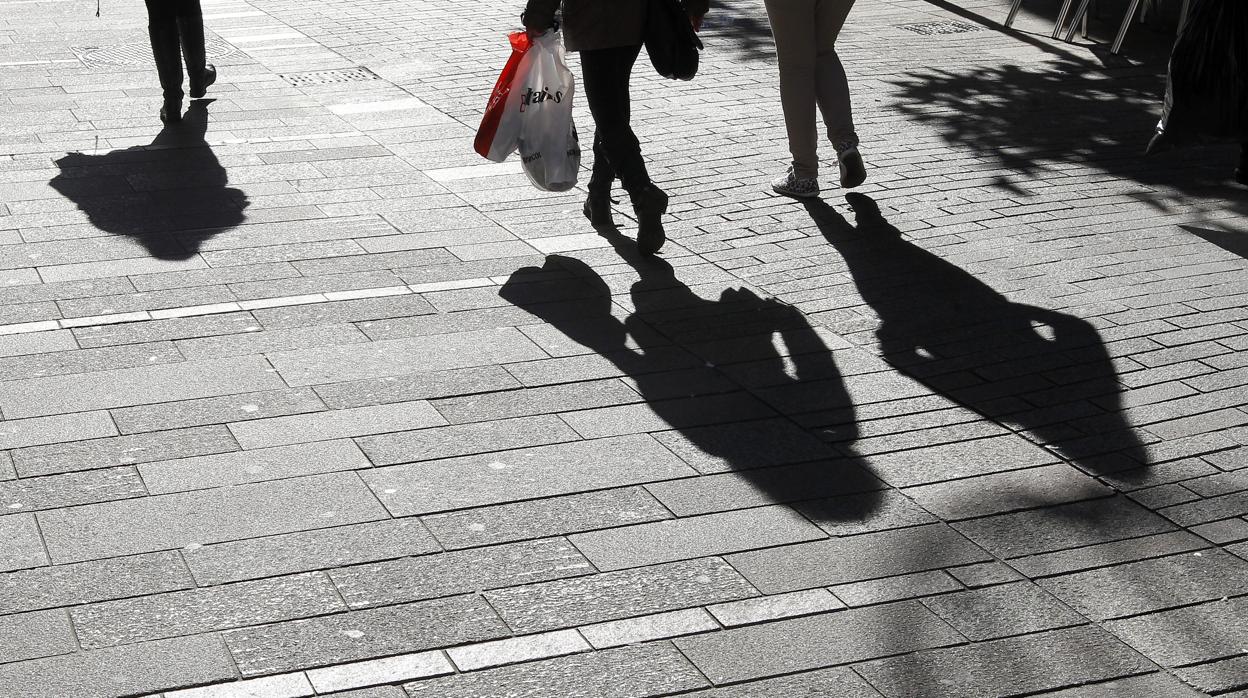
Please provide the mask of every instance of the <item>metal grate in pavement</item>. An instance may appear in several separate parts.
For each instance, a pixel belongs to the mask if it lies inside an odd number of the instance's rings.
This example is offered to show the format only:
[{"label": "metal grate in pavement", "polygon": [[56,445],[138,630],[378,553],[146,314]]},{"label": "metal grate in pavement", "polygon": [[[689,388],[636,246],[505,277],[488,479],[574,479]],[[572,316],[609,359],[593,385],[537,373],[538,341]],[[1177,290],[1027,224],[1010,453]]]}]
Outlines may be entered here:
[{"label": "metal grate in pavement", "polygon": [[981,31],[983,26],[955,21],[936,21],[930,22],[896,25],[900,28],[918,34],[928,36],[954,34]]},{"label": "metal grate in pavement", "polygon": [[[150,43],[135,42],[103,47],[72,47],[72,50],[78,59],[88,67],[118,66],[150,66],[153,60]],[[208,38],[205,42],[206,55],[209,60],[218,59],[237,52],[233,46],[221,40]]]},{"label": "metal grate in pavement", "polygon": [[304,73],[284,74],[280,76],[290,84],[296,87],[300,87],[339,83],[368,81],[382,79],[377,75],[363,66],[353,68],[308,72]]}]

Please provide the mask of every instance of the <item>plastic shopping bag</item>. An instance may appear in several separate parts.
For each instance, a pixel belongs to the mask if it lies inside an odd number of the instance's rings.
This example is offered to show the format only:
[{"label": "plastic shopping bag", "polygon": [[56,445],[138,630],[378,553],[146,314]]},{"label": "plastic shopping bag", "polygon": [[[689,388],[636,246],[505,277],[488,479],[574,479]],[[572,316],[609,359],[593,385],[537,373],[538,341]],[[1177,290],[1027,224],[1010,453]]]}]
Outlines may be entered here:
[{"label": "plastic shopping bag", "polygon": [[575,186],[580,164],[581,153],[572,113],[572,100],[575,86],[573,76],[565,63],[562,42],[558,30],[551,30],[534,39],[521,67],[523,81],[519,83],[518,106],[520,125],[518,148],[526,175],[537,188],[548,191],[566,191]]},{"label": "plastic shopping bag", "polygon": [[531,44],[526,32],[514,32],[508,36],[512,49],[512,53],[494,87],[486,107],[485,113],[474,140],[474,151],[491,161],[502,162],[517,149],[520,126],[518,99],[512,99],[512,90]]},{"label": "plastic shopping bag", "polygon": [[1248,142],[1248,3],[1243,0],[1193,0],[1187,20],[1172,50],[1163,114],[1155,135],[1148,147],[1149,154],[1171,146],[1205,142]]}]

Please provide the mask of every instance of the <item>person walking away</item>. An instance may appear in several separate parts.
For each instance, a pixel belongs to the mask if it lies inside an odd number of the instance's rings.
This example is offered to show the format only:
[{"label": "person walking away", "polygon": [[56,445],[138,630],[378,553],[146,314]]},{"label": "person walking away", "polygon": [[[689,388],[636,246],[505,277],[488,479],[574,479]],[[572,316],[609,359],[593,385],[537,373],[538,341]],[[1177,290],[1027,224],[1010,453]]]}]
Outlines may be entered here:
[{"label": "person walking away", "polygon": [[149,19],[149,34],[160,84],[163,91],[163,104],[160,111],[160,118],[163,123],[180,122],[183,93],[182,86],[183,78],[182,65],[184,57],[189,78],[189,94],[192,99],[203,98],[208,87],[216,81],[216,68],[206,62],[206,52],[200,0],[145,0]]},{"label": "person walking away", "polygon": [[[638,140],[630,125],[630,75],[643,43],[648,0],[528,0],[523,17],[526,30],[533,36],[539,35],[554,24],[556,10],[562,5],[563,31],[566,49],[580,54],[584,91],[595,126],[593,146],[594,160],[584,212],[595,226],[611,225],[610,193],[613,182],[617,177],[629,195],[638,221],[637,245],[640,251],[648,255],[656,253],[666,240],[662,222],[670,198],[649,177]],[[698,29],[709,5],[709,0],[686,0],[685,5],[694,28]]]},{"label": "person walking away", "polygon": [[819,194],[818,173],[816,107],[821,112],[828,136],[838,157],[841,187],[854,188],[866,179],[865,165],[858,151],[859,140],[854,128],[847,77],[835,48],[835,43],[855,0],[764,0],[778,56],[781,103],[793,163],[786,174],[772,181],[773,190],[783,195],[800,198],[812,198]]}]

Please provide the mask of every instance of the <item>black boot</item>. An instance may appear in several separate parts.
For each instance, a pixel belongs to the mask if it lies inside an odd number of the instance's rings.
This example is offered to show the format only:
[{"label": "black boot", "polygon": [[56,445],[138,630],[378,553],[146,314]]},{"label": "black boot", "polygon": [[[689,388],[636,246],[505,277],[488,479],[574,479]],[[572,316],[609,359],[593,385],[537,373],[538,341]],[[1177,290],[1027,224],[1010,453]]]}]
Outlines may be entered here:
[{"label": "black boot", "polygon": [[652,184],[648,184],[640,190],[631,194],[633,205],[638,221],[637,243],[639,251],[645,255],[653,255],[662,247],[666,240],[661,218],[667,209],[669,196]]},{"label": "black boot", "polygon": [[181,42],[182,52],[186,62],[189,86],[189,96],[194,100],[205,96],[207,88],[216,81],[216,67],[206,63],[206,52],[202,16],[178,18],[178,25]]},{"label": "black boot", "polygon": [[593,148],[594,158],[593,167],[588,185],[588,196],[583,209],[584,214],[595,228],[614,226],[611,209],[612,202],[610,196],[612,185],[616,177],[616,173],[608,158],[599,133],[595,132]]},{"label": "black boot", "polygon": [[160,113],[161,121],[167,123],[181,121],[182,87],[183,76],[182,60],[177,29],[174,25],[149,26],[149,35],[160,84],[162,88],[164,101]]}]

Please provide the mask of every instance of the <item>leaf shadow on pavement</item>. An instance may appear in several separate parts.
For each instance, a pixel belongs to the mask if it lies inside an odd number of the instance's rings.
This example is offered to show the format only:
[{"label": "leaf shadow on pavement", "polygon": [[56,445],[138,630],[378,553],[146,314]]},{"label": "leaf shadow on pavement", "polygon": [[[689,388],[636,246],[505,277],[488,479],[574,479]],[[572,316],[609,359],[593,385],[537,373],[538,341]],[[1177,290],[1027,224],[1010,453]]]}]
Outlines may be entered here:
[{"label": "leaf shadow on pavement", "polygon": [[964,270],[910,242],[883,218],[874,199],[854,192],[845,197],[855,212],[856,226],[851,226],[836,210],[820,200],[805,205],[824,236],[842,256],[861,295],[880,320],[876,332],[882,357],[894,367],[935,391],[993,421],[1014,426],[1092,476],[1111,474],[1130,479],[1143,478],[1150,463],[1141,435],[1128,421],[1122,402],[1122,386],[1102,338],[1092,324],[1075,316],[1011,301]]},{"label": "leaf shadow on pavement", "polygon": [[[581,259],[549,254],[543,266],[518,269],[499,292],[502,297],[548,323],[574,341],[604,357],[626,375],[664,426],[653,436],[703,475],[734,472],[753,492],[743,493],[737,480],[712,485],[706,493],[730,497],[733,507],[788,502],[817,522],[860,522],[868,520],[880,500],[883,484],[851,447],[857,431],[853,407],[842,377],[825,342],[796,308],[755,294],[749,289],[726,288],[715,301],[703,298],[679,279],[672,265],[660,258],[638,256],[634,245],[614,228],[599,226],[599,233],[608,239],[637,276],[624,297],[613,298],[609,283]],[[820,412],[837,433],[835,449],[792,419],[799,406],[801,412]],[[721,510],[712,502],[700,502],[707,512]]]},{"label": "leaf shadow on pavement", "polygon": [[155,259],[184,260],[196,255],[204,241],[244,222],[248,198],[242,191],[228,187],[228,174],[205,139],[209,121],[208,104],[213,100],[194,100],[181,122],[167,124],[149,145],[97,154],[72,152],[55,161],[61,172],[48,183],[85,213],[93,226],[108,233],[135,238]]},{"label": "leaf shadow on pavement", "polygon": [[1069,192],[1072,202],[1094,194],[1117,179],[1141,185],[1129,194],[1153,206],[1160,214],[1190,211],[1195,197],[1216,201],[1206,207],[1225,206],[1240,214],[1248,214],[1248,190],[1232,181],[1238,147],[1232,144],[1176,149],[1146,157],[1144,152],[1160,116],[1165,87],[1164,61],[1147,66],[1108,70],[1083,58],[1067,57],[1037,66],[1012,65],[918,70],[889,80],[897,87],[895,107],[909,119],[935,131],[946,143],[975,151],[980,156],[1018,174],[1017,183],[1002,175],[997,184],[1025,198],[1030,193],[1027,182],[1038,181],[1048,186],[1061,185],[1072,164],[1104,173],[1104,179],[1082,180],[1085,189]]}]

